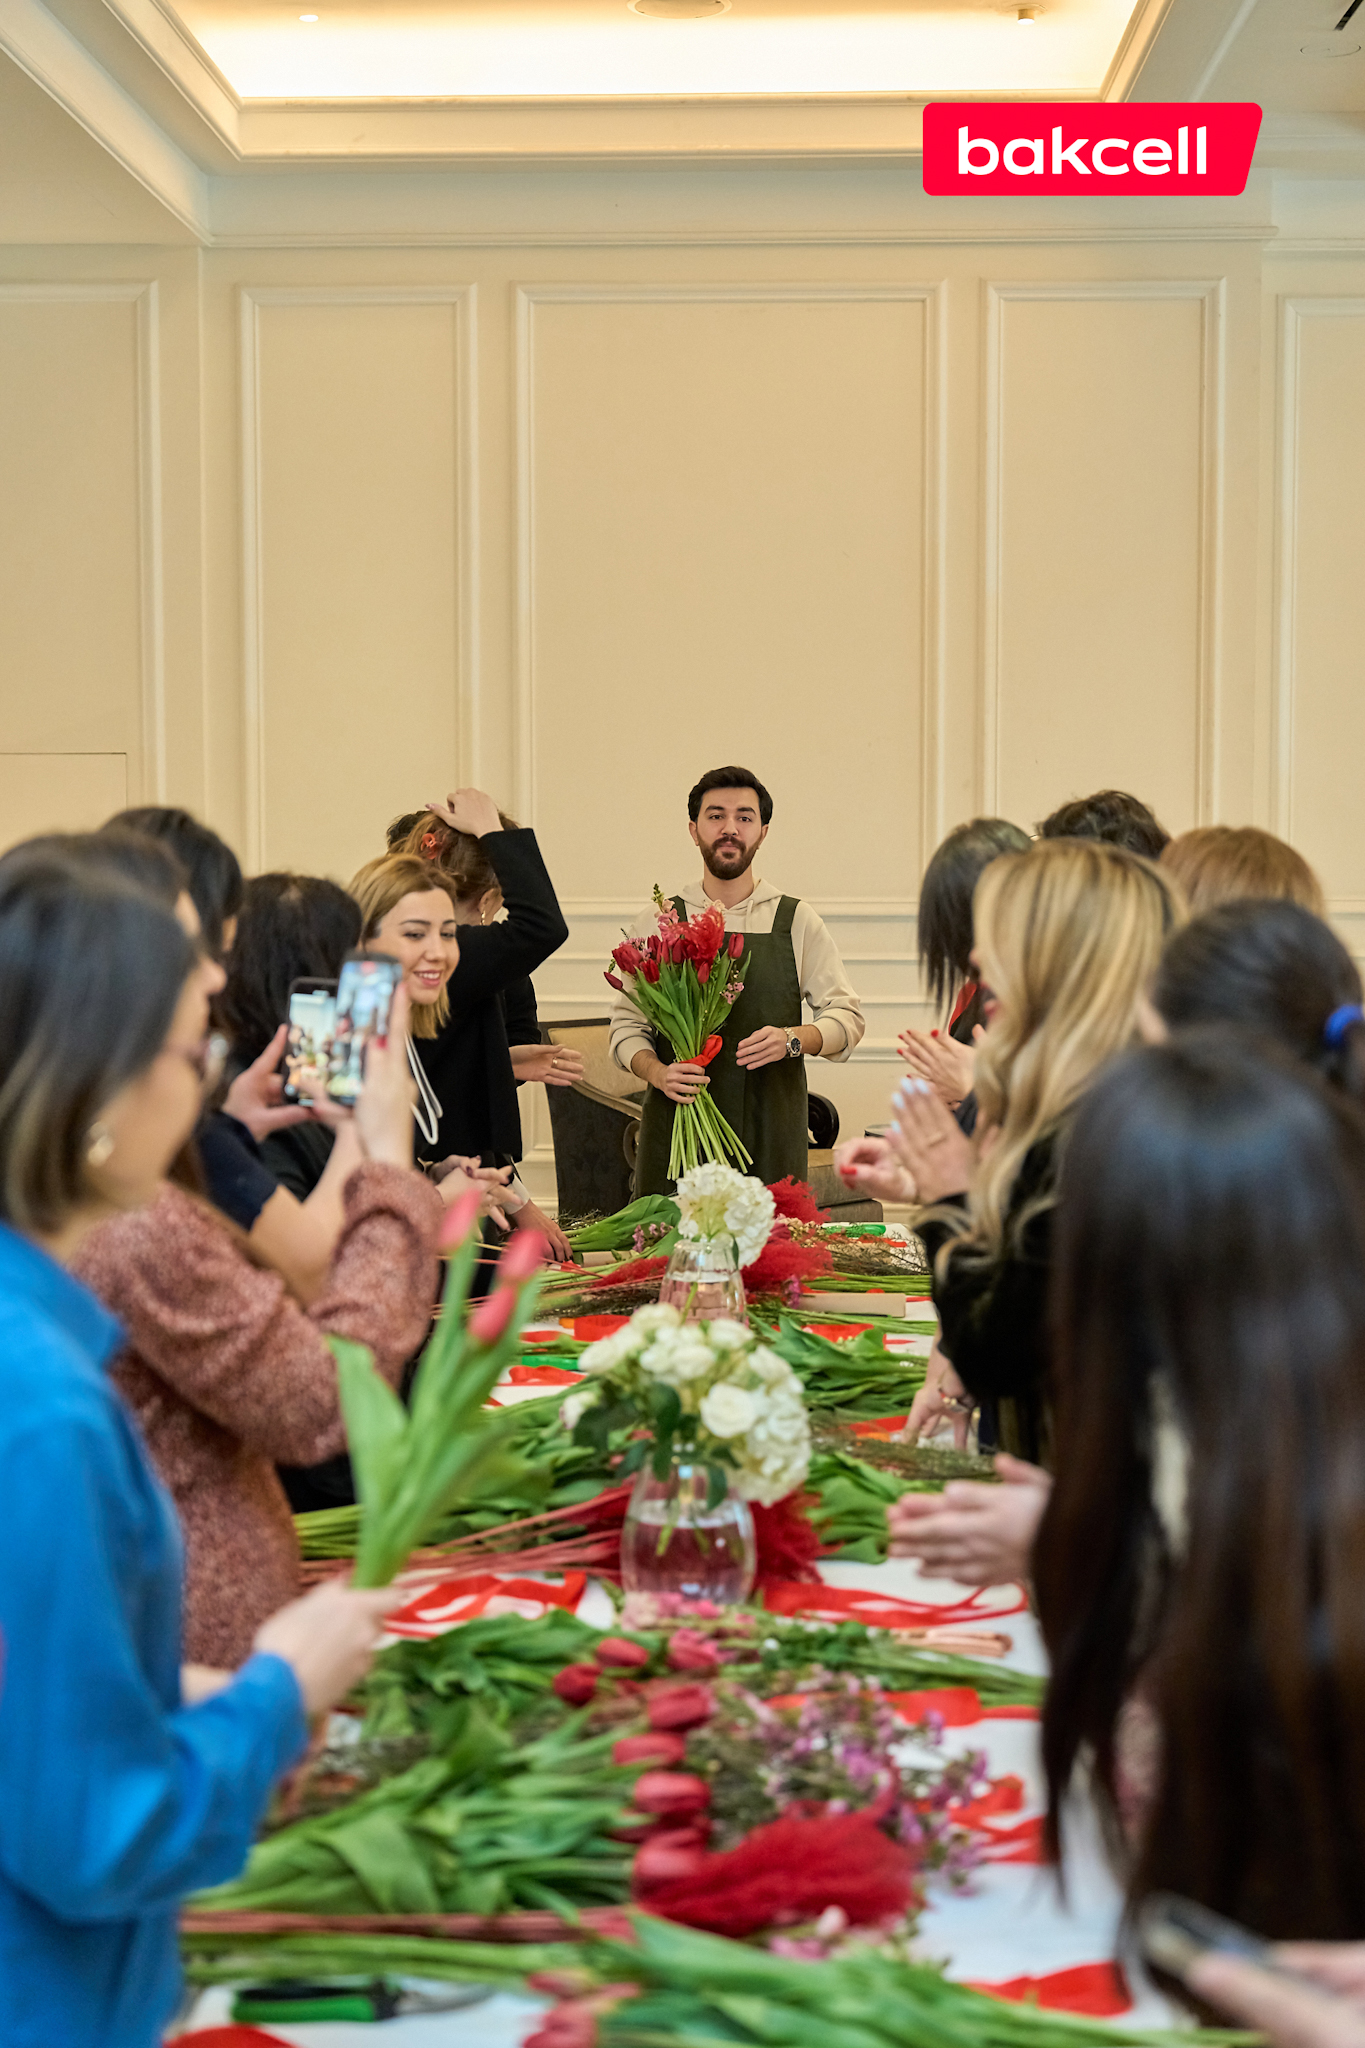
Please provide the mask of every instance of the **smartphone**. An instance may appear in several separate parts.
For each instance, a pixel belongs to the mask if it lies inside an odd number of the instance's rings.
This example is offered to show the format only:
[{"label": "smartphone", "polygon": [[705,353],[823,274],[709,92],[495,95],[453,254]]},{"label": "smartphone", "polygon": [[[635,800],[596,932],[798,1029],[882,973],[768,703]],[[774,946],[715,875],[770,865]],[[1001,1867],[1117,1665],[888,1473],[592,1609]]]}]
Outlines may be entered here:
[{"label": "smartphone", "polygon": [[1142,1903],[1135,1924],[1144,1955],[1160,1968],[1181,1979],[1198,1956],[1210,1950],[1233,1955],[1263,1967],[1269,1967],[1269,1944],[1248,1930],[1187,1899],[1168,1893],[1155,1893]]},{"label": "smartphone", "polygon": [[300,978],[291,983],[288,1003],[286,1048],[281,1068],[284,1078],[282,1093],[285,1100],[295,1104],[302,1099],[293,1081],[299,1066],[313,1066],[325,1072],[330,1054],[337,983],[333,980],[317,978]]},{"label": "smartphone", "polygon": [[371,1046],[387,1043],[392,1002],[404,970],[399,962],[384,954],[354,952],[345,956],[337,985],[326,1086],[328,1095],[339,1104],[353,1107],[363,1087],[366,1061]]}]

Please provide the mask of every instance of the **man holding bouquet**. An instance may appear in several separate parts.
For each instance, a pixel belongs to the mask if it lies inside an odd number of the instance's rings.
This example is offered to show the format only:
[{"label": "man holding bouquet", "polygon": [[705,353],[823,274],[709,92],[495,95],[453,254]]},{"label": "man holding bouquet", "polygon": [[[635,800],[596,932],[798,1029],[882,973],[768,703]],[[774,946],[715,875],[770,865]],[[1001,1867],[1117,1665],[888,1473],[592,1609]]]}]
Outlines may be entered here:
[{"label": "man holding bouquet", "polygon": [[[810,1055],[845,1061],[864,1035],[865,1021],[838,952],[823,922],[811,907],[755,876],[752,862],[767,835],[774,805],[769,792],[748,769],[731,765],[707,772],[688,795],[689,830],[704,863],[700,880],[672,899],[672,911],[684,921],[719,908],[729,935],[741,935],[746,962],[743,984],[719,1030],[720,1045],[706,1064],[679,1056],[663,1034],[652,1031],[627,986],[612,1003],[611,1052],[618,1064],[647,1083],[635,1179],[636,1194],[670,1192],[670,1154],[676,1105],[693,1102],[703,1089],[748,1151],[751,1172],[768,1185],[786,1176],[807,1178],[808,1114],[804,1059]],[[657,910],[651,905],[629,927],[633,937],[653,938],[661,931]],[[815,1021],[802,1023],[803,1000]]]}]

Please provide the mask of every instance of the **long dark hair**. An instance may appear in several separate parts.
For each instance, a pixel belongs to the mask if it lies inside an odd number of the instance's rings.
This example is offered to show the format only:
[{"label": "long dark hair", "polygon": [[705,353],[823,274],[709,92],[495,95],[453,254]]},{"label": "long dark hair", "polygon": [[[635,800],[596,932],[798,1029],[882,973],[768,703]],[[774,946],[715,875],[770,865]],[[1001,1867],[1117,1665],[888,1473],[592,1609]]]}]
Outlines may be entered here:
[{"label": "long dark hair", "polygon": [[1224,1022],[1262,1034],[1358,1098],[1365,1099],[1365,1021],[1343,1013],[1362,1005],[1362,978],[1345,946],[1323,921],[1298,903],[1288,900],[1246,899],[1227,902],[1204,913],[1174,935],[1165,950],[1153,989],[1153,1004],[1171,1028]]},{"label": "long dark hair", "polygon": [[243,874],[236,855],[220,835],[182,808],[144,805],[126,810],[106,821],[106,827],[132,829],[167,845],[185,872],[187,887],[199,914],[204,945],[214,960],[223,960],[225,922],[239,913],[243,897]]},{"label": "long dark hair", "polygon": [[195,952],[171,912],[142,889],[82,856],[78,839],[69,851],[52,839],[19,846],[0,859],[0,1219],[27,1233],[57,1230],[84,1193],[91,1129],[104,1105],[153,1062],[163,1044]]},{"label": "long dark hair", "polygon": [[[1365,1936],[1365,1196],[1365,1119],[1355,1105],[1269,1045],[1214,1027],[1126,1056],[1081,1103],[1063,1166],[1056,1225],[1053,1309],[1056,1483],[1034,1553],[1038,1608],[1053,1670],[1042,1726],[1052,1848],[1059,1843],[1063,1802],[1079,1767],[1089,1760],[1112,1841],[1118,1842],[1116,1729],[1135,1690],[1150,1704],[1160,1735],[1161,1767],[1130,1872],[1132,1901],[1159,1887],[1185,1894],[1270,1936]],[[1159,1507],[1173,1435],[1189,1467],[1183,1514]]]},{"label": "long dark hair", "polygon": [[309,977],[336,979],[345,953],[359,945],[362,912],[353,897],[331,880],[287,873],[273,873],[255,877],[246,885],[235,941],[228,963],[228,981],[219,1003],[236,1062],[248,1066],[266,1047],[287,1015],[290,982]]},{"label": "long dark hair", "polygon": [[954,829],[938,847],[928,863],[921,885],[917,919],[919,954],[935,1010],[943,1011],[960,984],[971,975],[970,956],[973,944],[972,900],[978,879],[990,862],[1004,854],[1028,851],[1031,841],[1023,829],[1001,818],[977,818]]}]

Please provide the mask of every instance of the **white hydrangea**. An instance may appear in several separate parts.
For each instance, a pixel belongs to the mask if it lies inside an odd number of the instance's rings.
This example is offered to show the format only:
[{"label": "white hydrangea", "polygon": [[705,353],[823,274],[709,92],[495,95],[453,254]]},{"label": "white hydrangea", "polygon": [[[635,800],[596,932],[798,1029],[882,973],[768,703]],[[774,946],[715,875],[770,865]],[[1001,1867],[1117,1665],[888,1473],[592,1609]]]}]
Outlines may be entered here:
[{"label": "white hydrangea", "polygon": [[748,1432],[753,1426],[757,1412],[754,1399],[744,1388],[723,1381],[713,1386],[702,1398],[698,1410],[700,1421],[711,1434],[722,1440],[730,1440]]},{"label": "white hydrangea", "polygon": [[676,1197],[680,1214],[679,1235],[689,1239],[712,1239],[728,1237],[734,1240],[736,1259],[741,1269],[756,1260],[770,1236],[775,1214],[774,1196],[759,1180],[713,1161],[694,1168],[680,1178]]},{"label": "white hydrangea", "polygon": [[593,1388],[574,1392],[563,1403],[560,1410],[560,1421],[567,1431],[572,1432],[581,1417],[597,1401],[597,1390]]}]

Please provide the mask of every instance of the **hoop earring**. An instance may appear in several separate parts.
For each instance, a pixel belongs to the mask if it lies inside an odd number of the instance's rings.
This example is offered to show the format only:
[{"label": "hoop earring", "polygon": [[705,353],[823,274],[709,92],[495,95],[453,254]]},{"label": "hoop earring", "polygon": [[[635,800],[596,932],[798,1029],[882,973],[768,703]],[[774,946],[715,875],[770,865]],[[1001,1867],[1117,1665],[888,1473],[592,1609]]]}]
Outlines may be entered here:
[{"label": "hoop earring", "polygon": [[91,1125],[86,1148],[86,1161],[91,1168],[98,1169],[105,1165],[115,1150],[115,1139],[112,1133],[99,1121]]}]

